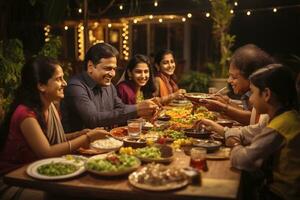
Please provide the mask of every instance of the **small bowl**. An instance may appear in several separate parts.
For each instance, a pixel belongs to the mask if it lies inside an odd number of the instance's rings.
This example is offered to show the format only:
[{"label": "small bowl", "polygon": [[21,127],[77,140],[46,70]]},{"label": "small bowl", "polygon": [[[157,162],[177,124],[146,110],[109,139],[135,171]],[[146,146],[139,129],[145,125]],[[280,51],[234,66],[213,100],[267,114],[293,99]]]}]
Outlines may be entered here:
[{"label": "small bowl", "polygon": [[124,145],[122,146],[127,147],[138,148],[142,148],[148,145],[147,144],[147,143],[145,139],[141,138],[133,138],[127,137],[123,139]]},{"label": "small bowl", "polygon": [[224,126],[231,128],[233,126],[234,122],[233,120],[223,119],[221,120],[217,120],[216,122],[221,125]]},{"label": "small bowl", "polygon": [[158,117],[157,120],[163,121],[167,121],[171,120],[171,116],[169,115],[165,115]]},{"label": "small bowl", "polygon": [[210,138],[211,132],[207,131],[200,131],[195,129],[189,128],[191,129],[184,129],[185,135],[189,137],[197,138],[202,139],[206,139]]},{"label": "small bowl", "polygon": [[194,139],[193,141],[193,145],[196,146],[201,147],[206,149],[208,153],[209,153],[219,150],[220,146],[221,148],[222,143],[220,141],[210,140],[206,140]]}]

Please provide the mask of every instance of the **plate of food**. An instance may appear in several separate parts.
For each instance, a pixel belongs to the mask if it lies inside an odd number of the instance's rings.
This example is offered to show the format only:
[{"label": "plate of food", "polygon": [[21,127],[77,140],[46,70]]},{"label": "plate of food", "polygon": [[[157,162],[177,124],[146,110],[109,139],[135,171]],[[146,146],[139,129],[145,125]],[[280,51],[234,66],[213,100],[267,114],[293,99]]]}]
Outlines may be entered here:
[{"label": "plate of food", "polygon": [[137,188],[150,191],[164,191],[173,190],[181,188],[185,186],[189,183],[187,175],[181,170],[176,168],[170,168],[161,164],[158,164],[152,163],[147,165],[139,170],[129,175],[128,179],[130,184]]},{"label": "plate of food", "polygon": [[195,102],[197,102],[201,99],[211,99],[212,97],[212,95],[211,94],[203,93],[186,93],[185,96],[186,98],[193,102],[197,101]]},{"label": "plate of food", "polygon": [[128,128],[126,127],[119,127],[111,129],[110,134],[117,139],[120,139],[121,140],[128,136]]},{"label": "plate of food", "polygon": [[173,151],[171,147],[167,145],[158,145],[154,146],[141,148],[136,149],[135,154],[135,156],[139,158],[142,162],[148,163],[152,162],[161,163],[169,163],[173,161]]},{"label": "plate of food", "polygon": [[206,149],[208,153],[213,152],[219,150],[222,144],[220,141],[213,140],[209,139],[205,140],[199,139],[194,139],[192,143],[193,143],[194,147],[195,146],[206,148]]},{"label": "plate of food", "polygon": [[107,152],[114,151],[118,150],[122,145],[123,147],[123,141],[121,141],[112,137],[108,137],[108,138],[97,140],[91,143],[90,146],[91,149],[94,149],[99,152],[103,153]]},{"label": "plate of food", "polygon": [[65,158],[47,158],[49,159],[45,159],[37,161],[31,164],[27,167],[26,173],[31,177],[43,180],[54,180],[65,179],[80,175],[80,174],[84,172],[85,170],[83,162],[79,162],[74,160],[69,160]]},{"label": "plate of food", "polygon": [[176,99],[172,100],[169,104],[169,106],[179,107],[183,106],[181,107],[189,106],[191,104],[190,101],[189,101],[185,99]]},{"label": "plate of food", "polygon": [[85,167],[88,171],[98,175],[105,176],[117,176],[127,174],[136,170],[141,164],[140,160],[134,156],[125,154],[121,154],[109,153],[107,154],[102,154],[94,156],[89,158],[85,164]]}]

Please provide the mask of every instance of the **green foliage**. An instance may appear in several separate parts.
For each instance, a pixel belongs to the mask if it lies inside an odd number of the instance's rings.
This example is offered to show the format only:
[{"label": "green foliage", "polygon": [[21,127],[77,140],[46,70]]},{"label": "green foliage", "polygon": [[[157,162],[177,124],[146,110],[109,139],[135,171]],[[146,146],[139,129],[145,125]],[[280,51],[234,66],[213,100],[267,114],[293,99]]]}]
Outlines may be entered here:
[{"label": "green foliage", "polygon": [[61,52],[62,45],[61,38],[58,36],[51,36],[48,42],[46,42],[38,54],[38,55],[42,55],[50,57],[57,59]]},{"label": "green foliage", "polygon": [[184,73],[179,82],[180,87],[186,89],[188,93],[189,92],[203,92],[207,93],[208,91],[209,83],[210,79],[208,75],[207,74],[195,71],[191,71],[186,73]]},{"label": "green foliage", "polygon": [[232,54],[231,50],[230,49],[233,45],[235,41],[235,36],[229,34],[229,30],[232,20],[233,16],[230,12],[231,9],[233,9],[233,5],[227,0],[211,0],[212,9],[213,29],[213,34],[219,54],[219,59],[218,64],[214,70],[214,75],[217,77],[226,77],[227,75],[228,70],[229,60]]},{"label": "green foliage", "polygon": [[1,105],[5,108],[3,109],[7,108],[7,106],[11,101],[13,93],[18,86],[20,81],[21,70],[23,65],[25,61],[25,59],[23,51],[23,45],[21,41],[17,39],[11,39],[6,42],[0,41],[0,97]]}]

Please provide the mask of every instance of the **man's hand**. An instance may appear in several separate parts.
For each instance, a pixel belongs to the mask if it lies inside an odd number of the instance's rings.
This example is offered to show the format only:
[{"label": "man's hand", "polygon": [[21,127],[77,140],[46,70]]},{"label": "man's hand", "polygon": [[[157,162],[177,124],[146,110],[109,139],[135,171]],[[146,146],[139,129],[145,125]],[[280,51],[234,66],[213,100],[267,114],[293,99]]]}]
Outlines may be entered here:
[{"label": "man's hand", "polygon": [[204,119],[197,121],[194,126],[197,130],[201,130],[203,127],[207,130],[210,131],[214,131],[218,133],[219,134],[223,135],[224,133],[224,127],[213,121],[208,119]]},{"label": "man's hand", "polygon": [[241,145],[241,142],[239,138],[237,137],[235,137],[231,136],[233,137],[228,137],[225,142],[225,145],[229,147],[233,147],[239,145]]},{"label": "man's hand", "polygon": [[151,100],[145,100],[137,104],[137,112],[138,116],[142,117],[146,119],[150,119],[156,112],[159,108],[159,107],[156,103]]}]

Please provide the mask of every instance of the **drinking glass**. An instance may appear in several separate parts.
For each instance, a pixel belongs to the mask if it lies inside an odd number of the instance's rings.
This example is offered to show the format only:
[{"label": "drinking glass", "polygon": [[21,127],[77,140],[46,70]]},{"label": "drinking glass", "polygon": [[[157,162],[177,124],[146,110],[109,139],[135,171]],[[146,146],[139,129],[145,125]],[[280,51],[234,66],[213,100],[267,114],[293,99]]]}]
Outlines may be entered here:
[{"label": "drinking glass", "polygon": [[191,159],[190,162],[190,166],[198,170],[202,170],[205,171],[207,170],[206,159],[207,150],[204,148],[199,147],[195,147],[191,149],[190,154]]},{"label": "drinking glass", "polygon": [[142,128],[142,125],[143,121],[139,119],[129,119],[131,120],[127,120],[128,133],[129,137],[134,138],[138,138],[140,136]]}]

